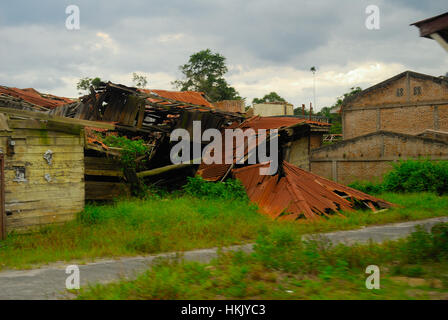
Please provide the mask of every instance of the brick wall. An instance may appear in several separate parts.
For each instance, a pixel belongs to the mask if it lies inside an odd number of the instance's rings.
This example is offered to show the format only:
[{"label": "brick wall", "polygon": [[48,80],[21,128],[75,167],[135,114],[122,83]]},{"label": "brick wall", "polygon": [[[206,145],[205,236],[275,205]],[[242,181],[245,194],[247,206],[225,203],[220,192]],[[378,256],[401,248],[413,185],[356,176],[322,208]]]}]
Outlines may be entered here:
[{"label": "brick wall", "polygon": [[401,159],[414,159],[420,157],[428,157],[434,160],[441,159],[448,159],[448,143],[431,139],[404,134],[382,131],[373,133],[334,144],[322,147],[311,151],[310,166],[311,172],[336,181],[343,184],[348,184],[355,181],[381,181],[384,175],[392,169],[392,163]]},{"label": "brick wall", "polygon": [[376,131],[383,130],[409,134],[418,134],[428,129],[448,131],[448,82],[429,76],[409,72],[401,74],[397,79],[392,78],[371,88],[367,89],[361,94],[344,105],[342,117],[343,125],[343,139],[349,139]]}]

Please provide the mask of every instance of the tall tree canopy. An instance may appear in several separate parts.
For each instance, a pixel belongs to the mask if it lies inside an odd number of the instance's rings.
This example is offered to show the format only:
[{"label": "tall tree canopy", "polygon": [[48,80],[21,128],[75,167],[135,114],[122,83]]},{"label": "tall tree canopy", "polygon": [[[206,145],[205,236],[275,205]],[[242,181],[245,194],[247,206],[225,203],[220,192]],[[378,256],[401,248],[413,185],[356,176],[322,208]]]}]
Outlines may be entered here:
[{"label": "tall tree canopy", "polygon": [[184,76],[184,80],[177,80],[172,83],[180,90],[185,91],[199,91],[203,92],[214,102],[222,100],[232,100],[241,99],[238,92],[228,84],[224,77],[228,70],[225,57],[218,53],[213,53],[209,48],[198,52],[190,56],[188,63],[185,64],[179,67]]},{"label": "tall tree canopy", "polygon": [[253,103],[261,103],[280,102],[286,102],[286,100],[280,96],[275,92],[269,92],[271,93],[267,94],[262,98],[254,98],[252,102]]},{"label": "tall tree canopy", "polygon": [[98,77],[93,78],[85,77],[86,78],[81,78],[77,83],[77,84],[76,88],[79,90],[79,94],[81,94],[84,92],[88,92],[91,86],[92,86],[95,88],[96,88],[101,84],[102,80]]}]

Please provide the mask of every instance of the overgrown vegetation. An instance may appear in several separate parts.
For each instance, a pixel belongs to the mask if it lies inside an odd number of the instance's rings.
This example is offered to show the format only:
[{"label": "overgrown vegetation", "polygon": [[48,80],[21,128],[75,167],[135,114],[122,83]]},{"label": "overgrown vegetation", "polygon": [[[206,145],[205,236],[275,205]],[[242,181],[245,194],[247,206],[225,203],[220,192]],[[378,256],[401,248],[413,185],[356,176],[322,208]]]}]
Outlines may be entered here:
[{"label": "overgrown vegetation", "polygon": [[120,152],[121,156],[120,159],[123,164],[124,168],[135,168],[137,164],[137,160],[144,162],[144,156],[150,151],[144,140],[138,139],[133,140],[123,136],[109,135],[102,139],[102,142],[106,145],[110,147],[114,147],[123,149]]},{"label": "overgrown vegetation", "polygon": [[[379,245],[375,244],[350,246],[340,245],[334,247],[329,243],[318,239],[302,241],[299,235],[289,230],[279,230],[267,231],[258,237],[254,253],[246,254],[241,252],[221,254],[219,258],[209,264],[163,261],[133,281],[126,281],[105,285],[97,285],[81,291],[78,299],[257,299],[424,299],[431,298],[440,299],[447,298],[448,282],[448,274],[440,272],[448,267],[448,246],[448,224],[435,225],[431,233],[420,230],[412,234],[408,239]],[[380,267],[381,279],[379,290],[368,290],[365,285],[366,277],[365,270],[368,265],[376,265]],[[424,275],[426,279],[416,278]]]},{"label": "overgrown vegetation", "polygon": [[205,181],[200,175],[195,177],[188,177],[188,181],[186,185],[183,186],[183,189],[187,195],[203,199],[222,199],[233,200],[231,199],[247,200],[246,192],[244,187],[239,180],[229,179],[226,181],[218,183],[211,182]]},{"label": "overgrown vegetation", "polygon": [[[317,221],[275,221],[257,212],[257,208],[246,200],[228,200],[211,196],[206,190],[204,198],[198,193],[191,191],[196,197],[181,193],[173,194],[153,193],[147,200],[137,199],[118,201],[114,204],[104,205],[87,205],[84,211],[79,214],[76,220],[64,224],[43,227],[37,232],[29,234],[9,234],[5,241],[0,242],[0,268],[25,268],[56,261],[90,261],[95,258],[125,256],[187,250],[217,246],[225,246],[253,242],[262,232],[284,232],[300,234],[352,229],[364,226],[402,221],[414,220],[447,215],[448,196],[438,196],[430,193],[404,194],[389,193],[379,195],[384,199],[401,206],[383,212],[360,211],[344,213],[345,217],[335,216]],[[232,181],[230,188],[235,188]]]},{"label": "overgrown vegetation", "polygon": [[350,187],[372,194],[384,192],[434,192],[438,194],[446,194],[448,191],[448,161],[413,160],[406,160],[392,164],[394,169],[385,175],[382,183],[360,182],[350,183]]}]

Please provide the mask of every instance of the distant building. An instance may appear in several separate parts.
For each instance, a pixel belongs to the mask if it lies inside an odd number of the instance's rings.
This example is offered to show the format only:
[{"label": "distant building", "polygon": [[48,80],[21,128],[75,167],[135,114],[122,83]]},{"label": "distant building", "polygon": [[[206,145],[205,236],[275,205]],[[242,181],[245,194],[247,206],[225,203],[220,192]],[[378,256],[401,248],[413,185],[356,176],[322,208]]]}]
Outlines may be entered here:
[{"label": "distant building", "polygon": [[257,115],[265,117],[272,116],[294,115],[293,109],[293,105],[289,103],[285,102],[268,102],[270,103],[265,103],[253,104],[253,109],[254,115]]},{"label": "distant building", "polygon": [[342,116],[343,138],[348,139],[382,130],[415,135],[429,129],[440,131],[448,131],[448,78],[431,76],[410,71],[406,71],[360,92],[344,100],[342,106]]},{"label": "distant building", "polygon": [[348,184],[355,181],[380,181],[386,173],[392,170],[392,165],[395,161],[424,157],[433,160],[448,160],[448,79],[444,77],[438,77],[406,71],[360,92],[344,100],[342,106],[343,141],[328,145],[312,150],[310,160],[311,171],[316,174],[344,184]]}]

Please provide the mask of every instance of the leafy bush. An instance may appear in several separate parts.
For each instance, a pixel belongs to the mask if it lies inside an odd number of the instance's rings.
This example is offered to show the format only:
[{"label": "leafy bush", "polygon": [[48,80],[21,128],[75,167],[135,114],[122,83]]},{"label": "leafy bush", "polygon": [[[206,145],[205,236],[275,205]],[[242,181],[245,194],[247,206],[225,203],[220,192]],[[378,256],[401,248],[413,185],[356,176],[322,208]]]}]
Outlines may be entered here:
[{"label": "leafy bush", "polygon": [[125,168],[136,168],[136,159],[144,155],[148,152],[148,148],[145,144],[145,141],[141,140],[132,140],[122,136],[109,135],[103,139],[103,143],[108,146],[113,147],[122,148],[121,155],[120,159],[123,164]]},{"label": "leafy bush", "polygon": [[414,263],[429,260],[440,260],[448,257],[448,223],[442,223],[434,225],[430,232],[426,232],[422,227],[417,227],[415,232],[412,233],[408,239],[403,249],[405,261],[409,263]]},{"label": "leafy bush", "polygon": [[393,165],[395,169],[385,175],[383,185],[384,190],[396,192],[421,192],[425,191],[434,192],[441,194],[448,192],[448,162],[446,161],[414,160],[409,160],[405,161],[401,161]]},{"label": "leafy bush", "polygon": [[385,191],[396,192],[434,192],[440,194],[448,193],[448,161],[413,160],[407,160],[392,164],[394,169],[385,175],[382,183],[362,182],[354,182],[348,186],[369,194],[377,194]]},{"label": "leafy bush", "polygon": [[197,176],[195,177],[188,177],[188,181],[186,185],[182,186],[185,193],[191,196],[199,198],[212,199],[216,198],[233,200],[238,199],[246,200],[247,196],[244,187],[239,180],[230,179],[224,182],[208,182],[201,177]]},{"label": "leafy bush", "polygon": [[350,187],[358,190],[368,194],[376,194],[380,193],[384,191],[382,184],[376,184],[372,182],[364,181],[356,181],[348,185]]}]

